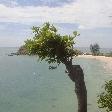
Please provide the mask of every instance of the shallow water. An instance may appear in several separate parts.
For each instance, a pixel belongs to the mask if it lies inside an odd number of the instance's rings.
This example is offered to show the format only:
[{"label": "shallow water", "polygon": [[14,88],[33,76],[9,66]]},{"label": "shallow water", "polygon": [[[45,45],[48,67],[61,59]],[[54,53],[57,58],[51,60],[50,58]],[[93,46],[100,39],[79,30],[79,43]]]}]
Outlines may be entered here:
[{"label": "shallow water", "polygon": [[[36,57],[22,56],[7,56],[7,54],[13,51],[16,51],[16,48],[0,48],[0,112],[77,112],[77,100],[74,91],[74,84],[65,73],[65,69],[64,65],[60,65],[56,70],[49,70],[48,68],[48,64],[45,62],[39,63]],[[106,80],[108,80],[112,79],[112,71],[110,70],[105,70],[105,66],[104,68],[105,63],[98,61],[94,59],[86,59],[76,58],[74,61],[75,64],[80,64],[82,67],[84,71],[85,75],[85,81],[87,86],[88,96],[88,111],[91,112],[98,112],[97,103],[97,96],[102,89],[102,85],[104,84]]]}]

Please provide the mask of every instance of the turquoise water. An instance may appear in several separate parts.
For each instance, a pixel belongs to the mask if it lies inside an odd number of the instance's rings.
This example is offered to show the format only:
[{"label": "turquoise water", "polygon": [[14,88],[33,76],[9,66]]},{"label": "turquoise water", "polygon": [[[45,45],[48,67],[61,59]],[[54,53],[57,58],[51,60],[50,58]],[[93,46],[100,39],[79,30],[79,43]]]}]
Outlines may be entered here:
[{"label": "turquoise water", "polygon": [[[77,112],[77,100],[74,91],[74,84],[65,73],[65,69],[64,65],[60,65],[56,70],[49,70],[48,68],[48,64],[45,62],[40,63],[35,56],[31,57],[27,56],[7,56],[8,53],[18,50],[15,48],[0,48],[0,112]],[[109,71],[104,69],[105,63],[98,61],[94,59],[86,59],[76,58],[74,61],[75,64],[80,64],[82,67],[84,71],[85,75],[85,81],[87,86],[88,96],[88,112],[98,112],[97,103],[97,97],[98,93],[102,90],[102,86],[106,80],[112,79],[112,72],[110,69]]]}]

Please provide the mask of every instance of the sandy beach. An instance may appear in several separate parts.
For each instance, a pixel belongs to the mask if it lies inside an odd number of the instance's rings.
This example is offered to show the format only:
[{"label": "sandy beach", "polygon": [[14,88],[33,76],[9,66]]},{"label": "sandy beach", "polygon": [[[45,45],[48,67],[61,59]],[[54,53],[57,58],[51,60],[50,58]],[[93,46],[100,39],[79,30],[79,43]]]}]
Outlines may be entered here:
[{"label": "sandy beach", "polygon": [[79,55],[78,57],[84,58],[95,59],[108,63],[109,61],[109,63],[112,62],[112,57],[99,56],[86,55]]},{"label": "sandy beach", "polygon": [[104,68],[107,70],[112,70],[112,57],[99,56],[85,55],[79,55],[78,57],[82,58],[93,59],[94,59],[104,62],[105,64]]}]

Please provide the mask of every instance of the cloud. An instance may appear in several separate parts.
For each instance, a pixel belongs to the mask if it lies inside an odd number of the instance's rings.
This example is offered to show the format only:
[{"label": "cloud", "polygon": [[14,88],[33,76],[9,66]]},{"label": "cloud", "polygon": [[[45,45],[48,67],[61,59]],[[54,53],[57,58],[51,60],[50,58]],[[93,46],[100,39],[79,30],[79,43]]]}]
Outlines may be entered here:
[{"label": "cloud", "polygon": [[59,7],[65,5],[65,4],[73,2],[75,0],[0,0],[0,3],[10,7],[11,6],[18,6],[16,5],[21,6],[44,6],[55,7]]},{"label": "cloud", "polygon": [[0,4],[2,4],[6,6],[13,7],[18,5],[17,1],[15,0],[0,0]]},{"label": "cloud", "polygon": [[0,22],[14,22],[18,23],[31,24],[37,22],[43,23],[44,22],[48,21],[54,23],[73,23],[78,24],[80,29],[90,28],[107,27],[112,27],[112,17],[111,19],[112,13],[112,0],[103,0],[103,3],[102,0],[77,0],[77,3],[76,0],[72,3],[66,4],[64,6],[58,7],[51,7],[51,8],[47,6],[21,6],[9,7],[2,4],[0,4]]}]

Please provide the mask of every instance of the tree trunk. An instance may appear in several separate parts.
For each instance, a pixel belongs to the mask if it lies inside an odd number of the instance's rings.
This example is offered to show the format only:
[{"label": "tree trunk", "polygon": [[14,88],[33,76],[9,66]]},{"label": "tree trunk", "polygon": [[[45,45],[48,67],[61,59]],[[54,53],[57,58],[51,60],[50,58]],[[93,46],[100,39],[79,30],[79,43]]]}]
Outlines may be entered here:
[{"label": "tree trunk", "polygon": [[82,68],[81,69],[80,65],[70,65],[72,66],[68,65],[66,67],[68,71],[69,74],[68,74],[70,78],[74,83],[75,81],[75,92],[77,97],[78,103],[78,112],[87,112],[87,92],[84,80],[84,74]]}]

